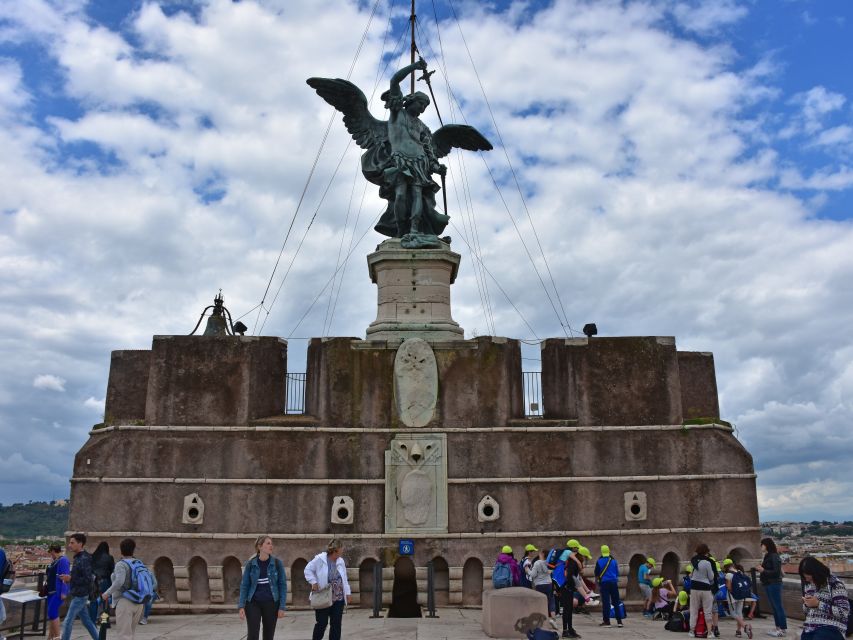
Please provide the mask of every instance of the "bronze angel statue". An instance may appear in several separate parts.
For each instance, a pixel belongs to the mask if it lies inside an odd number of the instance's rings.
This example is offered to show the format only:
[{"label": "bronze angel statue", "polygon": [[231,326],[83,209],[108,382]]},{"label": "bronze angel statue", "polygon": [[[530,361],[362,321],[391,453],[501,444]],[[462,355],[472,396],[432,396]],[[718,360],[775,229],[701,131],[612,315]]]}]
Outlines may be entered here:
[{"label": "bronze angel statue", "polygon": [[446,167],[438,162],[455,147],[476,151],[493,149],[488,140],[474,128],[467,125],[445,125],[433,133],[419,118],[430,103],[429,97],[420,91],[403,96],[399,83],[415,70],[426,70],[426,63],[422,59],[399,70],[390,80],[390,88],[381,97],[390,113],[388,121],[377,119],[370,114],[366,97],[356,85],[344,79],[311,78],[306,81],[323,99],[343,113],[344,124],[358,145],[365,150],[361,159],[363,174],[368,181],[379,186],[379,196],[389,203],[375,228],[380,234],[401,239],[405,248],[439,247],[439,238],[450,218],[436,209],[436,195],[441,187],[432,179],[433,174],[446,175]]}]

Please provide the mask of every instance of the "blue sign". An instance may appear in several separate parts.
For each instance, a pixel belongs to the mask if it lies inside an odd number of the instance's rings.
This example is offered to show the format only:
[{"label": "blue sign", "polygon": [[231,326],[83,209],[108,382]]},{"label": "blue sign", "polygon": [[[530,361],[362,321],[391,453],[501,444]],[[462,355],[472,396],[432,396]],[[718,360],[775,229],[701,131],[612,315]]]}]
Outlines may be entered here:
[{"label": "blue sign", "polygon": [[414,554],[414,540],[408,539],[401,539],[399,542],[399,554],[405,556],[410,556]]}]

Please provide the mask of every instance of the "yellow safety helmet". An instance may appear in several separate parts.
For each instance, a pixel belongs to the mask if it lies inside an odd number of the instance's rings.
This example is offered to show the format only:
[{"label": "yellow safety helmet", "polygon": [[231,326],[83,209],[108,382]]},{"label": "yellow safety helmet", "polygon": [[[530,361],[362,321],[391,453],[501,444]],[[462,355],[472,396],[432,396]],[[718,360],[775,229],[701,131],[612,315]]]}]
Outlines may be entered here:
[{"label": "yellow safety helmet", "polygon": [[538,549],[532,544],[527,544],[525,547],[525,551],[528,552],[534,551],[538,551]]},{"label": "yellow safety helmet", "polygon": [[678,601],[681,606],[685,606],[688,604],[689,600],[689,596],[687,592],[685,591],[681,591],[678,595]]},{"label": "yellow safety helmet", "polygon": [[590,559],[592,558],[591,554],[588,548],[582,546],[578,548],[578,553],[584,557]]},{"label": "yellow safety helmet", "polygon": [[512,547],[508,545],[504,545],[501,549],[501,552],[505,554],[512,554],[513,552]]},{"label": "yellow safety helmet", "polygon": [[577,549],[581,546],[579,542],[575,539],[569,539],[566,544],[566,547],[572,549]]},{"label": "yellow safety helmet", "polygon": [[731,558],[727,558],[723,560],[722,566],[725,567],[729,566],[735,563],[733,561]]},{"label": "yellow safety helmet", "polygon": [[693,572],[694,568],[692,564],[688,564],[684,569],[684,572],[688,574],[690,574]]},{"label": "yellow safety helmet", "polygon": [[655,587],[659,587],[663,582],[663,578],[661,577],[657,577],[652,580],[652,586]]},{"label": "yellow safety helmet", "polygon": [[656,566],[656,561],[651,557],[647,557],[646,562],[647,563],[653,566]]},{"label": "yellow safety helmet", "polygon": [[608,545],[602,545],[601,548],[601,553],[602,557],[610,557],[610,549]]}]

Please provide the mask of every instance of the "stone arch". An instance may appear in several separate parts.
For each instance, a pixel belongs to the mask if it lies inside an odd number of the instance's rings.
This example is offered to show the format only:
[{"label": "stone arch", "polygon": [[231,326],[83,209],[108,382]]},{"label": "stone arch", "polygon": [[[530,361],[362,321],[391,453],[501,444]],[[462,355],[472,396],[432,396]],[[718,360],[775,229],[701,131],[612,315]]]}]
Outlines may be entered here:
[{"label": "stone arch", "polygon": [[463,605],[482,605],[483,584],[484,576],[483,563],[477,558],[470,558],[465,561],[463,568],[462,589],[462,595]]},{"label": "stone arch", "polygon": [[435,592],[435,605],[438,607],[449,606],[449,601],[450,582],[449,573],[449,567],[447,561],[439,555],[433,561],[434,586]]},{"label": "stone arch", "polygon": [[224,559],[222,565],[223,587],[224,602],[228,604],[236,604],[239,600],[240,586],[242,578],[242,565],[236,557],[230,556]]},{"label": "stone arch", "polygon": [[421,609],[417,601],[417,583],[415,567],[411,557],[403,556],[397,559],[394,566],[394,577],[391,603],[388,614],[388,618],[403,618],[422,617]]},{"label": "stone arch", "polygon": [[192,604],[210,604],[210,589],[207,562],[199,556],[195,556],[190,561],[188,565],[189,582],[190,590],[190,599]]},{"label": "stone arch", "polygon": [[164,603],[177,603],[177,593],[175,581],[174,567],[172,561],[167,557],[161,557],[155,560],[154,567],[154,574],[158,584],[158,588]]},{"label": "stone arch", "polygon": [[310,589],[310,586],[304,576],[304,571],[308,561],[303,558],[297,558],[291,566],[289,575],[290,581],[289,590],[292,595],[291,602],[293,606],[307,606]]},{"label": "stone arch", "polygon": [[647,556],[643,554],[634,554],[630,559],[627,579],[626,596],[626,600],[642,600],[642,594],[639,588],[638,573],[639,568],[646,560]]},{"label": "stone arch", "polygon": [[373,558],[366,558],[361,563],[359,567],[359,578],[360,608],[365,608],[370,609],[373,607],[374,585],[374,572],[377,560]]},{"label": "stone arch", "polygon": [[660,571],[661,576],[672,581],[673,585],[677,586],[679,577],[680,565],[680,557],[674,552],[670,551],[663,556]]},{"label": "stone arch", "polygon": [[751,558],[753,554],[750,553],[746,548],[742,547],[735,547],[729,551],[726,557],[730,558],[736,563],[742,563],[743,560]]}]

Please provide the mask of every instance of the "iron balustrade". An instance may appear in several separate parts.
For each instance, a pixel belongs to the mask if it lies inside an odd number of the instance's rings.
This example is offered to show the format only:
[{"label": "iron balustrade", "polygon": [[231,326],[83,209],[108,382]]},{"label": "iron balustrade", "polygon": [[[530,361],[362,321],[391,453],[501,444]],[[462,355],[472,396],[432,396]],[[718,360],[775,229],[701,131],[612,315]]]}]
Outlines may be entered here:
[{"label": "iron balustrade", "polygon": [[305,414],[305,399],[306,377],[307,373],[286,373],[286,399],[285,414]]},{"label": "iron balustrade", "polygon": [[523,384],[524,405],[525,409],[525,417],[542,417],[542,397],[541,374],[540,370],[531,372],[522,372]]}]

